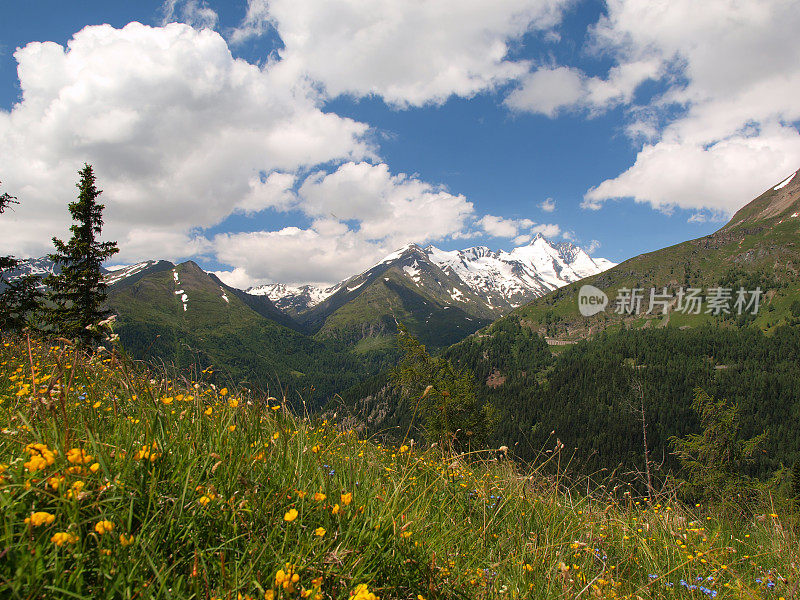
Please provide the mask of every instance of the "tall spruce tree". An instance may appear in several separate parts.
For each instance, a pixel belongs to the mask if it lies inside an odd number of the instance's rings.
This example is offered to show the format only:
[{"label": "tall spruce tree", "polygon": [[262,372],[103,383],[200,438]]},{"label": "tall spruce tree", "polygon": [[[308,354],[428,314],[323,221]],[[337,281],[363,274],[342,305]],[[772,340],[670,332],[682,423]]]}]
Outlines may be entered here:
[{"label": "tall spruce tree", "polygon": [[[0,256],[0,330],[11,330],[20,329],[35,322],[41,306],[42,295],[39,289],[40,280],[38,276],[30,275],[9,277],[19,267],[20,261],[12,255]],[[0,215],[13,204],[18,204],[17,198],[5,192],[0,195]]]},{"label": "tall spruce tree", "polygon": [[97,325],[111,313],[104,308],[106,297],[106,286],[102,280],[101,263],[118,252],[117,242],[100,242],[96,239],[101,235],[103,205],[96,202],[102,191],[96,188],[94,171],[90,165],[85,164],[83,169],[79,171],[80,179],[77,185],[79,191],[78,200],[69,204],[69,210],[75,223],[71,226],[72,238],[66,243],[54,237],[53,241],[56,251],[48,257],[61,266],[61,272],[47,277],[45,282],[51,290],[50,299],[55,306],[50,312],[50,323],[57,334],[76,340],[85,345],[95,344],[103,336]]}]

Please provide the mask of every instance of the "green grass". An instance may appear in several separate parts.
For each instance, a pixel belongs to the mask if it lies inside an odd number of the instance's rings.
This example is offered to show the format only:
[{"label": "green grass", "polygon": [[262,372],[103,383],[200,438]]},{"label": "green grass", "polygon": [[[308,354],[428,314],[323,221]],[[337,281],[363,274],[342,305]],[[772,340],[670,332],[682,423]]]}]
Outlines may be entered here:
[{"label": "green grass", "polygon": [[[696,598],[704,595],[681,586],[680,579],[716,590],[719,598],[787,598],[796,593],[798,545],[786,515],[769,514],[759,519],[726,519],[709,507],[684,507],[665,497],[651,503],[620,490],[588,496],[556,477],[506,461],[444,455],[436,449],[384,447],[328,425],[291,416],[282,400],[219,390],[201,382],[175,381],[153,376],[106,353],[85,358],[67,346],[6,339],[0,346],[0,459],[2,474],[0,489],[0,595],[4,598],[265,598],[370,598],[362,586],[381,598]],[[296,573],[298,581],[284,589],[280,571]],[[554,465],[561,456],[546,453]]]},{"label": "green grass", "polygon": [[353,348],[352,351],[357,354],[365,354],[371,352],[387,352],[393,350],[396,346],[396,341],[394,336],[384,335],[385,336],[366,337],[357,342]]}]

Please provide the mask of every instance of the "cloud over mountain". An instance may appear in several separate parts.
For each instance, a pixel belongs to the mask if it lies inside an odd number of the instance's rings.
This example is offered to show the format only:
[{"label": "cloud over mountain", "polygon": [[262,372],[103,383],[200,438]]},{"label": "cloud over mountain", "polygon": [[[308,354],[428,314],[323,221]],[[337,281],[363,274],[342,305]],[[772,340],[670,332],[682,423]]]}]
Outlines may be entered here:
[{"label": "cloud over mountain", "polygon": [[375,155],[366,124],[321,111],[315,92],[305,83],[289,79],[269,65],[261,67],[233,58],[224,39],[214,31],[173,23],[161,28],[132,23],[119,30],[107,25],[87,27],[74,35],[66,47],[50,42],[32,42],[15,52],[23,99],[8,112],[0,111],[0,136],[4,141],[4,185],[23,201],[7,219],[11,226],[0,242],[0,250],[35,255],[45,253],[50,235],[64,235],[67,224],[66,203],[72,199],[77,170],[87,161],[95,166],[106,207],[107,235],[120,241],[122,261],[156,256],[189,256],[206,243],[192,232],[220,222],[234,212],[285,206],[287,181],[270,174],[276,171],[291,172],[334,160],[364,159]]}]

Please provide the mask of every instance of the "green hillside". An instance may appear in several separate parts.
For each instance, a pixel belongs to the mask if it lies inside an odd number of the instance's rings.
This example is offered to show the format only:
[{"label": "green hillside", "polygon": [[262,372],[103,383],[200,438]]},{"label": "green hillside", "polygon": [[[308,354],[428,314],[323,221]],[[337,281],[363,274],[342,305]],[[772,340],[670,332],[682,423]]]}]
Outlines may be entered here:
[{"label": "green hillside", "polygon": [[[516,310],[512,314],[533,329],[547,336],[564,340],[583,339],[613,324],[624,321],[634,327],[655,327],[667,325],[694,326],[718,320],[712,315],[705,314],[705,303],[701,314],[685,314],[675,311],[676,304],[674,300],[667,319],[658,307],[651,315],[619,315],[614,312],[614,302],[622,288],[639,288],[643,290],[643,313],[647,310],[651,287],[660,292],[666,287],[670,295],[675,296],[680,288],[700,288],[707,294],[708,289],[719,286],[733,289],[733,295],[741,285],[747,291],[759,286],[764,292],[762,308],[754,319],[755,324],[766,331],[791,319],[794,303],[800,299],[800,178],[796,177],[780,190],[770,189],[737,212],[728,224],[713,234],[632,258],[607,271],[559,289]],[[610,304],[605,311],[588,318],[581,315],[578,309],[578,290],[588,283],[607,293]]]},{"label": "green hillside", "polygon": [[278,396],[285,387],[303,395],[306,400],[323,398],[355,382],[371,368],[369,363],[327,343],[312,339],[269,318],[240,299],[239,295],[232,292],[190,261],[172,267],[166,262],[157,270],[116,284],[109,289],[109,306],[119,317],[118,333],[126,350],[135,358],[175,365],[179,369],[193,368],[196,372],[212,366],[223,381],[244,382],[270,390]]},{"label": "green hillside", "polygon": [[[728,225],[709,236],[635,257],[599,275],[555,291],[522,307],[444,352],[451,361],[474,372],[483,399],[504,411],[497,436],[519,446],[523,454],[531,455],[555,434],[575,451],[574,467],[588,473],[598,469],[642,469],[642,423],[636,389],[644,398],[649,450],[666,473],[676,464],[670,454],[669,438],[697,430],[698,424],[690,408],[696,386],[739,405],[746,430],[751,436],[768,429],[770,451],[749,467],[764,477],[781,466],[800,462],[800,439],[795,428],[800,419],[800,373],[797,366],[800,356],[800,244],[800,177],[779,190],[770,189],[739,211]],[[620,288],[644,288],[646,298],[651,288],[741,288],[750,290],[760,287],[764,292],[758,314],[710,314],[705,303],[700,314],[681,314],[674,301],[667,315],[616,315],[612,302]],[[605,311],[587,318],[579,313],[577,298],[579,287],[588,283],[606,292],[612,304]]]}]

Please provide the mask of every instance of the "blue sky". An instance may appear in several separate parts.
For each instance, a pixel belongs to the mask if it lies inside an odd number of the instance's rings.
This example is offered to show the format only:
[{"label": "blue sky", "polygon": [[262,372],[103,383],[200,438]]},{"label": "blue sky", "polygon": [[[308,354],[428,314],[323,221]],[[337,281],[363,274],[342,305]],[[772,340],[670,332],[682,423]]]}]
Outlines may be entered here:
[{"label": "blue sky", "polygon": [[120,261],[193,258],[238,286],[275,281],[332,282],[359,271],[399,245],[414,241],[450,249],[478,245],[507,250],[540,231],[556,241],[570,240],[614,261],[712,232],[744,203],[800,167],[797,94],[800,89],[800,20],[790,2],[689,2],[530,0],[408,2],[401,0],[288,0],[228,2],[173,0],[163,2],[12,2],[0,24],[0,175],[4,190],[19,197],[23,204],[0,224],[0,254],[40,255],[52,235],[65,235],[75,173],[85,160],[95,166],[106,206],[106,233],[121,244]]}]

